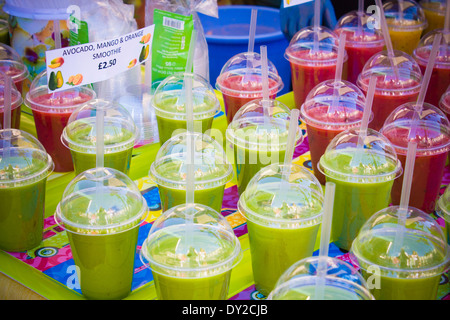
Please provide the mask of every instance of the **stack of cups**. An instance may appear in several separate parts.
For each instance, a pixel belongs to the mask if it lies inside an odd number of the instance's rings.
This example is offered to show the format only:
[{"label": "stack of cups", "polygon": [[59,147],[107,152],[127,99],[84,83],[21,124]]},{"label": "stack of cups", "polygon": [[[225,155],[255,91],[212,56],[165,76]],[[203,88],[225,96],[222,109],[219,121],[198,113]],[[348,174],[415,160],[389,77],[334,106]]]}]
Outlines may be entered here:
[{"label": "stack of cups", "polygon": [[15,86],[22,96],[24,92],[25,86],[26,85],[25,80],[29,78],[29,73],[28,69],[23,62],[16,50],[5,44],[0,44],[0,72],[1,72],[12,78],[13,83],[14,82]]},{"label": "stack of cups", "polygon": [[269,295],[268,300],[316,300],[317,290],[320,285],[318,272],[319,266],[319,259],[326,259],[326,275],[324,281],[325,287],[321,299],[326,300],[374,300],[374,298],[367,288],[367,283],[357,270],[348,263],[338,259],[330,257],[309,257],[295,263],[287,270],[283,274],[278,280],[275,288]]},{"label": "stack of cups", "polygon": [[384,3],[383,6],[387,24],[394,49],[407,53],[408,55],[412,55],[413,51],[418,45],[422,35],[423,30],[425,30],[428,25],[425,15],[421,7],[413,0],[392,0]]},{"label": "stack of cups", "polygon": [[322,173],[318,170],[317,165],[320,158],[333,138],[338,134],[346,130],[360,126],[362,121],[366,100],[365,96],[360,89],[353,84],[345,80],[339,81],[331,80],[327,80],[313,88],[308,95],[300,110],[301,119],[305,122],[310,150],[312,166],[315,175],[321,184],[325,185],[325,178]]},{"label": "stack of cups", "polygon": [[66,229],[72,253],[77,269],[77,273],[82,293],[86,297],[90,299],[121,299],[126,297],[131,291],[139,228],[141,221],[146,218],[148,210],[146,201],[133,181],[123,173],[113,169],[100,167],[88,170],[79,175],[69,183],[64,192],[63,197],[56,210],[55,221],[62,227]]},{"label": "stack of cups", "polygon": [[395,179],[402,174],[402,168],[394,147],[386,137],[371,129],[367,129],[366,135],[361,137],[360,130],[356,129],[350,129],[339,134],[333,139],[320,159],[318,168],[326,177],[326,181],[334,182],[336,186],[332,225],[332,238],[337,246],[342,249],[348,251],[363,224],[376,212],[388,206],[390,202],[391,189]]},{"label": "stack of cups", "polygon": [[410,56],[400,51],[394,50],[392,59],[395,60],[397,74],[392,67],[391,58],[388,51],[384,51],[380,52],[371,57],[364,67],[358,78],[357,84],[367,96],[370,78],[374,75],[377,80],[372,109],[374,116],[369,127],[377,131],[381,129],[385,120],[394,109],[404,103],[409,102],[416,101],[420,91],[422,79],[422,74],[419,66],[415,60]]},{"label": "stack of cups", "polygon": [[[21,109],[21,105],[23,101],[22,97],[20,93],[16,88],[13,82],[11,84],[11,102],[10,100],[11,105],[10,118],[11,128],[19,129],[20,127]],[[4,120],[5,106],[4,108],[5,102],[5,93],[6,91],[4,77],[1,73],[0,75],[0,82],[1,80],[0,87],[0,129],[3,128]]]},{"label": "stack of cups", "polygon": [[76,175],[86,170],[96,167],[97,141],[97,130],[101,130],[98,125],[96,116],[99,112],[103,113],[104,121],[103,125],[104,135],[104,167],[112,168],[127,174],[129,173],[133,148],[139,137],[139,132],[129,112],[122,106],[116,103],[99,99],[94,99],[82,105],[72,113],[60,137],[62,142],[70,151],[72,156]]},{"label": "stack of cups", "polygon": [[[290,109],[285,105],[277,100],[268,100],[269,106],[265,111],[264,99],[256,99],[246,104],[238,111],[233,120],[229,125],[226,131],[226,136],[229,148],[233,151],[237,182],[239,194],[242,194],[250,180],[259,170],[268,165],[274,163],[283,163],[286,151],[290,119]],[[300,129],[298,127],[295,141],[295,145],[299,144],[304,140]]]},{"label": "stack of cups", "polygon": [[[228,124],[232,121],[239,109],[246,104],[255,99],[259,99],[263,97],[263,93],[262,58],[260,54],[253,52],[244,52],[236,55],[229,59],[223,67],[216,81],[216,88],[222,93]],[[268,90],[270,99],[275,99],[277,93],[283,89],[283,83],[274,64],[268,60]]]},{"label": "stack of cups", "polygon": [[183,204],[170,209],[153,222],[152,227],[142,246],[140,253],[142,262],[152,270],[158,300],[224,300],[228,298],[228,291],[232,268],[242,259],[242,252],[239,240],[224,217],[214,210],[206,206],[198,204]]},{"label": "stack of cups", "polygon": [[94,99],[96,95],[94,91],[86,86],[75,87],[67,90],[49,93],[47,77],[45,70],[34,79],[26,96],[25,103],[32,110],[38,139],[44,146],[47,151],[54,159],[56,172],[66,172],[73,171],[73,164],[69,150],[65,148],[60,138],[66,125],[68,124],[69,118],[74,111],[85,103]]},{"label": "stack of cups", "polygon": [[[307,27],[297,32],[291,40],[285,52],[285,58],[290,62],[293,92],[294,94],[295,106],[299,109],[305,101],[307,95],[315,86],[324,81],[335,78],[336,69],[338,61],[338,36],[332,31],[325,27],[318,27],[317,34],[313,27]],[[347,79],[347,55],[345,53],[342,79]]]},{"label": "stack of cups", "polygon": [[[273,164],[262,169],[251,179],[245,191],[239,198],[238,208],[241,214],[246,218],[250,244],[253,274],[256,288],[259,292],[266,296],[273,290],[278,279],[291,265],[297,261],[312,255],[320,225],[322,221],[324,196],[321,185],[314,176],[305,168],[295,164]],[[290,173],[284,177],[285,170]]]},{"label": "stack of cups", "polygon": [[[194,151],[195,199],[195,203],[202,204],[212,208],[217,212],[221,212],[224,192],[226,184],[233,178],[233,167],[228,161],[222,146],[209,136],[205,134],[197,133],[193,133],[193,137],[195,141]],[[151,165],[149,175],[158,186],[161,202],[163,212],[178,205],[186,203],[187,176],[189,160],[188,148],[190,137],[186,131],[173,137],[166,142],[158,152],[155,159]]]},{"label": "stack of cups", "polygon": [[418,46],[413,52],[413,56],[420,67],[423,74],[424,74],[430,57],[434,41],[438,34],[442,34],[441,42],[438,43],[439,47],[429,82],[425,98],[425,102],[432,104],[434,106],[439,106],[439,102],[442,96],[450,84],[450,31],[445,32],[441,29],[439,30],[433,31],[422,38]]},{"label": "stack of cups", "polygon": [[[427,213],[433,213],[439,193],[448,151],[450,150],[450,122],[442,111],[436,107],[426,103],[423,104],[422,108],[418,108],[416,103],[406,103],[394,110],[388,118],[380,132],[390,140],[395,149],[399,159],[404,167],[405,166],[408,143],[412,140],[417,141],[417,151],[414,169],[413,180],[411,190],[410,205]],[[402,177],[394,182],[391,195],[393,204],[398,206],[400,199],[403,179]]]},{"label": "stack of cups", "polygon": [[[436,300],[440,281],[442,274],[449,265],[450,259],[450,253],[442,229],[432,217],[422,211],[412,207],[407,208],[405,223],[399,223],[401,208],[397,206],[391,206],[376,213],[364,224],[358,236],[353,243],[351,250],[352,259],[360,266],[360,270],[366,281],[371,281],[374,285],[371,291],[376,300]],[[402,244],[398,246],[399,233],[403,234],[401,240]],[[412,194],[410,200],[415,199]]]},{"label": "stack of cups", "polygon": [[186,95],[185,84],[185,80],[192,81],[192,90],[191,94],[194,122],[194,131],[204,133],[209,130],[212,126],[214,116],[220,109],[220,104],[211,85],[203,78],[197,74],[187,73],[177,73],[166,78],[159,84],[154,93],[152,100],[152,105],[155,111],[159,135],[160,144],[162,145],[172,137],[185,130],[187,126]]},{"label": "stack of cups", "polygon": [[1,129],[0,134],[0,201],[1,205],[0,216],[0,249],[13,252],[29,250],[39,245],[43,238],[46,185],[47,178],[52,171],[54,166],[52,160],[38,140],[26,132],[15,129]]}]

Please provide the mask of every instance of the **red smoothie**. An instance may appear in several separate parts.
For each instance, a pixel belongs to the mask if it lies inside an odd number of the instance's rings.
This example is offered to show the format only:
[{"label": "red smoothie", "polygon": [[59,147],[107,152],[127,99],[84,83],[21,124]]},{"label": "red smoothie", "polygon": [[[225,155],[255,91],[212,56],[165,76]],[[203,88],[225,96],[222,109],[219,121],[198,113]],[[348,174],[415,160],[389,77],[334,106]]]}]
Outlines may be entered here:
[{"label": "red smoothie", "polygon": [[11,78],[20,94],[23,94],[23,87],[24,81],[28,76],[29,75],[28,70],[26,66],[18,62],[14,61],[9,61],[3,60],[5,61],[0,61],[0,72],[4,73]]},{"label": "red smoothie", "polygon": [[[23,100],[20,94],[17,90],[12,90],[11,97],[11,128],[20,129],[21,106]],[[4,124],[4,90],[3,86],[0,90],[0,128],[3,128]]]},{"label": "red smoothie", "polygon": [[[326,80],[333,79],[335,78],[337,58],[337,52],[325,51],[320,50],[314,54],[311,49],[305,49],[303,50],[289,52],[289,58],[291,69],[291,74],[294,97],[296,107],[300,109],[310,91],[318,84]],[[345,57],[344,62],[342,79],[347,79],[347,60]]]},{"label": "red smoothie", "polygon": [[[409,205],[428,213],[433,213],[440,189],[447,155],[446,149],[438,151],[430,151],[418,150],[417,154],[415,161],[411,192]],[[409,127],[396,127],[394,128],[388,128],[382,132],[393,144],[396,149],[398,157],[404,169],[406,162],[406,155],[409,131]],[[430,141],[436,140],[436,144],[450,144],[450,136],[443,136],[440,132],[435,132],[430,128],[423,128],[417,133],[421,136],[426,135]],[[403,175],[394,181],[394,184],[391,192],[392,202],[395,205],[399,205],[400,201],[403,179]],[[418,149],[420,146],[420,141],[418,141]]]},{"label": "red smoothie", "polygon": [[81,90],[69,90],[58,92],[50,93],[50,95],[44,87],[44,90],[36,90],[27,94],[27,100],[30,108],[32,109],[38,138],[52,158],[55,164],[54,172],[64,172],[73,171],[73,165],[70,150],[63,145],[61,141],[61,136],[72,112],[84,103],[94,98],[95,94],[92,90],[85,88],[81,88]]},{"label": "red smoothie", "polygon": [[[259,75],[252,75],[248,77],[248,81],[244,82],[244,75],[233,75],[221,74],[217,80],[218,86],[222,92],[228,124],[232,121],[234,116],[241,107],[247,103],[253,100],[262,98],[262,77]],[[277,93],[280,89],[278,83],[274,80],[269,78],[269,86],[268,86],[271,99],[275,99]]]}]

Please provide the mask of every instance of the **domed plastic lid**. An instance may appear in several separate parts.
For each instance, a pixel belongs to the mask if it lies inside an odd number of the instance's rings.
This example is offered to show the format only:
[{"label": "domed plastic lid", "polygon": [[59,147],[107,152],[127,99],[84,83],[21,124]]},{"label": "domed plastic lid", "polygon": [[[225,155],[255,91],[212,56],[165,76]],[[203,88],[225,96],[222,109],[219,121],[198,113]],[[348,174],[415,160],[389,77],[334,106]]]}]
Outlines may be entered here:
[{"label": "domed plastic lid", "polygon": [[[261,97],[263,88],[262,83],[262,58],[260,54],[255,52],[245,52],[234,55],[226,62],[222,68],[221,72],[216,81],[216,88],[223,93],[232,96],[248,96],[256,98]],[[268,89],[270,95],[274,95],[283,89],[284,85],[274,64],[268,59],[268,76],[269,80]]]},{"label": "domed plastic lid", "polygon": [[223,216],[207,206],[196,204],[184,204],[169,209],[154,222],[147,238],[144,242],[141,249],[141,260],[155,272],[171,276],[187,278],[207,277],[227,272],[242,259],[242,252],[240,244],[231,227]]},{"label": "domed plastic lid", "polygon": [[450,68],[450,32],[446,32],[442,29],[437,29],[428,33],[422,37],[417,48],[413,52],[413,57],[419,61],[420,61],[422,65],[426,66],[428,62],[431,53],[433,42],[437,35],[441,34],[442,36],[437,53],[435,64],[442,68]]},{"label": "domed plastic lid", "polygon": [[0,72],[5,74],[11,77],[14,82],[17,82],[22,81],[28,77],[29,76],[29,72],[27,67],[20,61],[10,60],[0,60]]},{"label": "domed plastic lid", "polygon": [[447,187],[444,193],[439,199],[436,205],[436,210],[437,214],[443,218],[448,223],[450,223],[450,187],[447,186]]},{"label": "domed plastic lid", "polygon": [[316,288],[319,282],[318,269],[320,260],[326,267],[325,286],[323,300],[373,300],[373,297],[366,287],[366,281],[354,267],[348,263],[339,259],[330,257],[321,257],[315,256],[303,259],[295,263],[284,272],[280,277],[274,289],[268,297],[269,300],[307,300],[316,298]]},{"label": "domed plastic lid", "polygon": [[337,135],[329,144],[324,154],[320,159],[318,167],[322,174],[331,178],[343,181],[361,183],[374,183],[392,180],[398,177],[402,172],[401,164],[397,157],[394,147],[388,139],[377,131],[369,128],[363,141],[360,141],[359,134],[359,129],[349,129]]},{"label": "domed plastic lid", "polygon": [[334,31],[338,36],[343,31],[346,35],[346,45],[350,45],[354,46],[359,44],[363,44],[365,46],[380,46],[384,44],[384,38],[380,29],[374,28],[371,21],[372,16],[364,12],[360,13],[357,11],[351,11],[340,18],[335,27]]},{"label": "domed plastic lid", "polygon": [[10,61],[14,61],[19,62],[23,64],[20,56],[16,50],[10,46],[3,43],[0,43],[0,60],[2,61],[6,60]]},{"label": "domed plastic lid", "polygon": [[449,119],[450,121],[450,86],[449,86],[446,91],[441,98],[439,105],[440,109],[445,113],[447,114],[447,116]]},{"label": "domed plastic lid", "polygon": [[46,69],[34,78],[30,86],[30,88],[25,97],[25,103],[31,110],[55,113],[70,113],[96,97],[96,92],[86,86],[74,87],[63,91],[49,92]]},{"label": "domed plastic lid", "polygon": [[[22,104],[23,100],[21,94],[16,88],[13,82],[11,84],[11,108],[12,110],[16,108]],[[4,113],[5,94],[5,90],[4,81],[3,83],[4,77],[0,76],[0,113]],[[0,123],[0,129],[3,128],[3,123]]]},{"label": "domed plastic lid", "polygon": [[[273,100],[255,99],[242,106],[235,115],[232,122],[228,126],[226,133],[226,137],[229,142],[242,146],[249,149],[255,149],[259,151],[269,151],[286,150],[290,118],[290,109],[284,104],[277,100]],[[298,146],[303,140],[303,136],[300,128],[298,128],[296,140]],[[266,101],[268,106],[266,115],[264,104]]]},{"label": "domed plastic lid", "polygon": [[[333,65],[337,63],[338,49],[338,35],[326,27],[320,26],[318,29],[318,36],[317,51],[314,51],[314,41],[316,34],[313,27],[307,27],[298,31],[291,40],[285,52],[285,58],[291,62],[299,64],[307,64],[316,63]],[[344,61],[348,60],[347,53],[345,53]]]},{"label": "domed plastic lid", "polygon": [[[413,93],[418,93],[420,90],[422,78],[422,73],[420,68],[416,61],[409,55],[401,51],[393,50],[394,54],[392,63],[388,55],[387,51],[381,51],[372,56],[366,63],[361,73],[358,77],[357,84],[363,91],[368,92],[370,77],[375,76],[377,80],[376,87],[376,94],[389,95],[405,95]],[[398,71],[398,76],[392,66],[393,63]]]},{"label": "domed plastic lid", "polygon": [[61,201],[58,205],[55,216],[55,221],[69,231],[75,233],[89,235],[104,235],[114,233],[124,232],[139,225],[142,220],[145,219],[148,211],[147,203],[134,182],[125,174],[117,170],[110,168],[94,168],[83,172],[76,177],[69,183],[64,192]]},{"label": "domed plastic lid", "polygon": [[53,171],[54,167],[53,161],[39,141],[27,132],[15,129],[2,129],[0,132],[0,188],[6,188],[23,186],[41,180],[49,175]]},{"label": "domed plastic lid", "polygon": [[[381,275],[396,278],[422,278],[434,276],[441,274],[449,263],[449,250],[442,229],[431,216],[416,208],[409,207],[406,214],[406,223],[400,227],[398,223],[400,206],[391,206],[376,213],[363,225],[351,248],[352,258],[356,259],[361,268],[366,269],[374,264],[380,268]],[[395,239],[401,229],[403,233],[403,240]]]},{"label": "domed plastic lid", "polygon": [[387,24],[390,29],[397,30],[408,30],[425,29],[428,25],[427,20],[423,11],[419,4],[412,0],[403,0],[401,1],[394,0],[383,3],[383,6]]},{"label": "domed plastic lid", "polygon": [[[291,164],[287,169],[284,164],[276,163],[263,168],[251,179],[244,193],[240,196],[238,204],[239,212],[249,220],[259,224],[268,225],[276,225],[281,228],[296,228],[307,227],[321,223],[322,218],[324,197],[321,185],[315,176],[305,168],[295,164]],[[287,179],[285,177],[285,167],[288,174]]]},{"label": "domed plastic lid", "polygon": [[[208,135],[199,133],[193,133],[195,147],[194,148],[195,190],[212,188],[225,184],[231,180],[233,175],[233,166],[228,162],[223,147]],[[150,168],[149,175],[155,183],[169,188],[185,190],[189,158],[188,151],[188,146],[191,136],[188,132],[183,132],[169,139],[159,150]]]},{"label": "domed plastic lid", "polygon": [[429,155],[438,154],[450,150],[450,122],[444,113],[436,107],[428,103],[424,103],[421,110],[417,110],[415,102],[409,102],[398,107],[389,115],[380,131],[385,136],[390,140],[395,147],[397,151],[406,154],[409,141],[414,139],[417,143],[417,154],[422,155]]},{"label": "domed plastic lid", "polygon": [[338,130],[343,130],[360,125],[362,120],[366,101],[366,97],[357,86],[345,80],[339,81],[331,80],[327,80],[319,84],[311,90],[300,110],[301,117],[307,124],[324,128]]},{"label": "domed plastic lid", "polygon": [[72,150],[82,152],[96,154],[97,122],[96,116],[97,112],[103,112],[104,122],[103,126],[104,134],[104,143],[105,153],[110,153],[115,152],[133,147],[139,136],[139,131],[131,115],[124,107],[117,103],[98,99],[94,99],[84,104],[73,112],[70,117],[61,137],[61,140],[66,147]]},{"label": "domed plastic lid", "polygon": [[154,93],[152,100],[152,104],[155,110],[156,115],[167,118],[181,120],[186,120],[187,117],[186,106],[185,79],[192,82],[192,101],[194,120],[199,120],[213,117],[220,108],[219,102],[212,87],[204,78],[199,75],[190,73],[177,73],[167,77],[159,84]]}]

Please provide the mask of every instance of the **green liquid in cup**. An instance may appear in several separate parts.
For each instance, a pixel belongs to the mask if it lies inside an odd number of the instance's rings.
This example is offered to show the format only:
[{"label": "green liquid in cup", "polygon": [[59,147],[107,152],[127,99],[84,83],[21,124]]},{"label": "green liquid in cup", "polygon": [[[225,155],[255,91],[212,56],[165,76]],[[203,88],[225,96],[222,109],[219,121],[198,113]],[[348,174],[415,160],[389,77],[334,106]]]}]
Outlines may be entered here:
[{"label": "green liquid in cup", "polygon": [[[15,252],[29,250],[39,245],[43,238],[44,207],[46,187],[46,176],[40,180],[32,182],[26,185],[21,186],[0,188],[0,249]],[[35,166],[45,168],[47,164],[38,160],[33,160]],[[15,162],[23,161],[22,158],[14,160],[14,158],[10,161]],[[6,170],[12,170],[12,166],[10,168]]]},{"label": "green liquid in cup", "polygon": [[[315,297],[316,286],[312,285],[307,285],[299,288],[293,288],[289,290],[277,295],[273,300],[309,300]],[[362,300],[362,298],[354,292],[349,289],[342,288],[337,286],[336,287],[330,286],[326,286],[324,291],[323,300]]]},{"label": "green liquid in cup", "polygon": [[[179,120],[166,118],[164,117],[156,116],[158,126],[158,130],[160,142],[161,146],[175,134],[179,133],[186,130],[186,120]],[[204,133],[212,127],[213,117],[205,119],[199,121],[194,121],[194,131]]]}]

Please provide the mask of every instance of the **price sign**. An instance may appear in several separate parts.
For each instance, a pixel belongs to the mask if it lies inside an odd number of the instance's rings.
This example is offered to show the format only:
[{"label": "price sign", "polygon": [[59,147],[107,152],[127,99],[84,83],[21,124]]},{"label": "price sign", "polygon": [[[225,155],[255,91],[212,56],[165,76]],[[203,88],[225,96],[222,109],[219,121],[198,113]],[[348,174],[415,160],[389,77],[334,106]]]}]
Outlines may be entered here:
[{"label": "price sign", "polygon": [[154,30],[154,25],[152,25],[128,34],[112,39],[52,50],[46,52],[46,58],[48,86],[50,92],[66,90],[72,87],[103,81],[111,78],[121,73],[136,67],[148,60],[152,51],[152,45]]},{"label": "price sign", "polygon": [[284,8],[301,4],[309,2],[311,2],[314,0],[283,0]]}]

